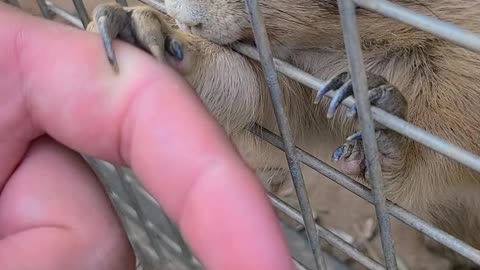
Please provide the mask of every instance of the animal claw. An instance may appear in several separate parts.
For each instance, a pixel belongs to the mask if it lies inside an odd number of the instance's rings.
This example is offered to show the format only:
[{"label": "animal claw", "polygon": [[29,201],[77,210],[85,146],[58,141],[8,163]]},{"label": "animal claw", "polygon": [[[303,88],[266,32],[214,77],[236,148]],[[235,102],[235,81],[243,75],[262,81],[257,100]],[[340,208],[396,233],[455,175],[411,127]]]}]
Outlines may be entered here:
[{"label": "animal claw", "polygon": [[348,137],[347,137],[346,141],[351,141],[360,139],[362,135],[361,136],[361,131],[357,131],[359,132],[356,132]]},{"label": "animal claw", "polygon": [[349,76],[348,72],[343,72],[332,79],[324,86],[318,91],[316,95],[314,100],[314,104],[318,104],[323,96],[328,92],[328,91],[337,89],[342,86],[343,83],[348,80]]},{"label": "animal claw", "polygon": [[349,96],[353,94],[353,88],[351,80],[349,80],[343,84],[340,89],[336,91],[335,95],[331,102],[327,113],[327,117],[328,119],[332,118],[334,113],[343,100]]},{"label": "animal claw", "polygon": [[119,74],[119,68],[115,52],[113,48],[113,44],[111,35],[108,30],[107,17],[104,15],[98,19],[98,27],[108,60],[113,69],[115,73]]}]

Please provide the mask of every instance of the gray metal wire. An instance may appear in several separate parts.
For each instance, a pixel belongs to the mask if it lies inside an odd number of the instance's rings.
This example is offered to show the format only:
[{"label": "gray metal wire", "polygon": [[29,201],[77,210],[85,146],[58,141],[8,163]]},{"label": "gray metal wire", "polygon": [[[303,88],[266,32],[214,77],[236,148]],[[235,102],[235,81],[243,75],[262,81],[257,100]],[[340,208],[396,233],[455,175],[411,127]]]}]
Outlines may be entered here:
[{"label": "gray metal wire", "polygon": [[84,28],[86,28],[87,27],[90,20],[88,13],[83,2],[83,0],[73,0],[73,3],[77,11]]},{"label": "gray metal wire", "polygon": [[[480,266],[480,251],[459,240],[391,202],[384,199],[382,193],[381,178],[378,163],[375,159],[376,141],[372,134],[374,120],[387,127],[469,167],[480,172],[480,157],[466,150],[454,145],[378,108],[370,106],[366,99],[366,86],[358,34],[356,28],[354,4],[430,33],[470,50],[480,53],[480,36],[443,21],[417,13],[385,0],[338,0],[340,8],[345,41],[358,109],[372,186],[371,190],[319,160],[303,150],[296,147],[289,130],[288,121],[281,102],[281,94],[275,70],[313,89],[320,89],[325,83],[317,78],[289,64],[272,57],[261,14],[256,0],[246,0],[247,8],[253,25],[257,48],[242,44],[233,45],[236,51],[246,56],[261,62],[269,88],[281,137],[257,125],[252,127],[252,132],[273,145],[285,151],[302,212],[301,214],[270,194],[270,198],[274,206],[295,220],[305,225],[316,261],[317,269],[325,263],[317,242],[317,235],[365,266],[370,269],[384,269],[383,266],[364,255],[331,232],[324,228],[314,224],[299,164],[301,162],[367,201],[375,205],[379,224],[387,269],[396,269],[396,260],[390,233],[389,214],[474,262]],[[82,0],[73,0],[80,19],[48,0],[37,0],[43,16],[51,19],[54,13],[79,28],[84,28],[89,20]],[[140,214],[134,204],[137,219],[140,219],[145,231],[152,230],[153,224]],[[140,1],[165,13],[164,4],[153,0],[140,0]],[[348,97],[342,104],[350,107],[355,100]],[[124,188],[133,194],[137,189],[133,184]],[[300,262],[296,262],[297,269],[306,269]],[[126,5],[126,0],[115,0],[121,4]],[[7,0],[13,4],[19,4],[14,0]],[[333,93],[329,92],[326,97],[333,97]],[[155,236],[150,233],[150,237],[158,237],[158,232]],[[183,251],[187,246],[177,248]]]},{"label": "gray metal wire", "polygon": [[369,181],[372,187],[372,192],[375,208],[376,215],[379,227],[385,262],[388,270],[396,270],[397,266],[391,233],[390,220],[386,208],[386,203],[383,192],[383,182],[379,158],[373,119],[371,114],[366,75],[361,48],[355,12],[355,4],[349,0],[338,0],[338,4],[341,17],[344,39],[353,87],[354,94],[356,98],[356,104],[362,135],[362,139],[366,160],[369,177]]},{"label": "gray metal wire", "polygon": [[128,6],[127,0],[116,0],[116,2],[123,6]]},{"label": "gray metal wire", "polygon": [[480,36],[449,23],[440,20],[435,18],[414,12],[408,9],[385,0],[351,0],[359,6],[383,15],[390,18],[414,27],[442,38],[460,46],[475,52],[480,52]]},{"label": "gray metal wire", "polygon": [[246,0],[246,4],[253,30],[255,41],[258,47],[260,59],[271,98],[278,127],[284,143],[284,148],[293,183],[303,216],[305,227],[312,251],[314,256],[317,269],[326,270],[325,258],[323,256],[321,251],[314,220],[300,165],[297,158],[295,146],[289,125],[289,121],[282,102],[283,98],[276,72],[273,62],[273,58],[266,30],[257,0]]},{"label": "gray metal wire", "polygon": [[[379,123],[407,137],[432,149],[433,150],[457,161],[464,165],[469,167],[476,171],[480,172],[480,156],[474,154],[441,138],[415,126],[410,123],[387,112],[379,108],[372,106],[371,108],[373,119]],[[325,82],[302,70],[290,64],[275,58],[274,63],[277,70],[288,77],[299,82],[315,91],[322,88],[325,84]],[[233,48],[238,52],[255,60],[260,61],[258,53],[254,47],[242,43],[233,45]],[[349,107],[353,105],[354,101],[353,97],[347,97],[341,104],[344,106]],[[325,96],[329,98],[333,98],[334,92],[330,91]]]},{"label": "gray metal wire", "polygon": [[52,13],[52,12],[47,4],[46,0],[37,0],[37,3],[42,14],[45,18],[51,19],[53,14]]},{"label": "gray metal wire", "polygon": [[[385,269],[379,263],[366,256],[339,237],[327,229],[315,223],[316,230],[318,231],[320,237],[325,240],[333,246],[339,250],[350,256],[355,260],[361,264],[369,269],[376,270]],[[296,221],[303,225],[304,225],[302,214],[292,207],[286,204],[279,198],[275,195],[271,193],[268,194],[273,206],[294,219]]]},{"label": "gray metal wire", "polygon": [[[439,229],[408,211],[392,202],[387,200],[387,207],[389,214],[406,224],[465,257],[480,265],[480,251],[474,248],[462,241]],[[369,189],[358,182],[318,159],[304,150],[297,147],[298,156],[301,162],[354,194],[372,204],[374,204],[372,193]],[[258,125],[254,125],[251,130],[254,134],[276,147],[283,150],[283,143],[280,137],[272,132]]]}]

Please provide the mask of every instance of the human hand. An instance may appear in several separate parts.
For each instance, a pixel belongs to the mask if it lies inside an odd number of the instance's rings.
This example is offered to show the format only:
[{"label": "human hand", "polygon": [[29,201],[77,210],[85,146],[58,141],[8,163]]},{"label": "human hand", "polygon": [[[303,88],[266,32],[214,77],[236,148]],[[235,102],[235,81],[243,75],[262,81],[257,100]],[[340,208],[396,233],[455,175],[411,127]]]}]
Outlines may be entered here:
[{"label": "human hand", "polygon": [[131,167],[149,192],[157,199],[171,219],[175,222],[196,255],[207,269],[215,270],[294,269],[277,220],[260,184],[253,173],[240,158],[222,130],[204,108],[188,84],[166,65],[155,61],[145,53],[119,41],[114,44],[121,72],[117,75],[106,60],[101,41],[96,35],[27,15],[0,3],[0,138],[0,269],[17,270],[134,269],[133,253],[108,200],[92,173],[79,156],[68,148],[99,158]]}]

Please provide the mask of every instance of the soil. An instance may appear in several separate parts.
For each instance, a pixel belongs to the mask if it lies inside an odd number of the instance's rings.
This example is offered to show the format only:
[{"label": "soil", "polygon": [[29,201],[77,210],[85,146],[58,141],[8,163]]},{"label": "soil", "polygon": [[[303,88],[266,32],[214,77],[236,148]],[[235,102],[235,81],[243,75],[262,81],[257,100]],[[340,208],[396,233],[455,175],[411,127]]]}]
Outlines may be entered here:
[{"label": "soil", "polygon": [[[305,178],[309,179],[309,183],[316,182],[316,185],[309,184],[308,192],[312,204],[318,206],[320,211],[321,224],[330,228],[343,231],[356,238],[360,235],[355,228],[362,225],[369,219],[375,220],[375,216],[373,206],[336,184],[324,178],[307,168],[304,171]],[[449,263],[445,260],[429,252],[422,242],[420,233],[397,220],[392,219],[392,229],[395,247],[397,254],[403,261],[406,265],[407,269],[416,270],[445,270],[449,269]],[[30,13],[41,15],[34,0],[20,0],[19,2],[23,9]],[[71,0],[53,0],[52,2],[68,10],[73,12],[74,8]],[[377,256],[381,257],[381,245],[377,235],[373,240],[371,244]],[[84,0],[87,10],[91,12],[95,5],[107,1],[91,0]],[[136,1],[127,1],[133,5],[141,5]],[[363,269],[358,266],[352,266],[356,269]]]}]

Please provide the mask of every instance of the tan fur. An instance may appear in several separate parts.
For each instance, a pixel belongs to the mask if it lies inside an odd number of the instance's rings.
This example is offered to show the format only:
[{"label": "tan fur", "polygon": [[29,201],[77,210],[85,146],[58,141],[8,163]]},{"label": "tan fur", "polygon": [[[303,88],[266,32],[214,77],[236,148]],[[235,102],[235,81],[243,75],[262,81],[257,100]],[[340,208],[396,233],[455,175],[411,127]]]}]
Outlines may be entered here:
[{"label": "tan fur", "polygon": [[[367,69],[386,78],[390,83],[398,87],[408,102],[407,121],[474,153],[480,154],[480,56],[410,27],[365,10],[359,9],[358,21],[364,49],[363,54]],[[188,67],[180,69],[199,94],[206,105],[234,139],[241,153],[260,172],[287,170],[283,153],[254,138],[245,128],[254,121],[276,132],[275,120],[260,65],[224,46],[236,41],[253,42],[253,37],[243,0],[166,0],[167,12],[176,19],[182,31],[171,29],[168,34],[181,40],[187,44]],[[396,159],[383,165],[386,194],[392,200],[428,219],[437,226],[480,249],[480,174],[411,140],[398,141]],[[275,56],[291,63],[325,81],[347,69],[346,59],[336,0],[260,0],[262,9]],[[313,105],[312,90],[284,77],[280,76],[286,106],[296,143],[305,149],[315,151],[321,149],[319,157],[328,163],[332,151],[358,128],[355,122],[344,116],[345,109],[341,108],[330,121],[325,118],[328,99],[324,99],[319,106]],[[480,0],[398,0],[394,2],[417,11],[455,24],[471,31],[480,31]]]}]

